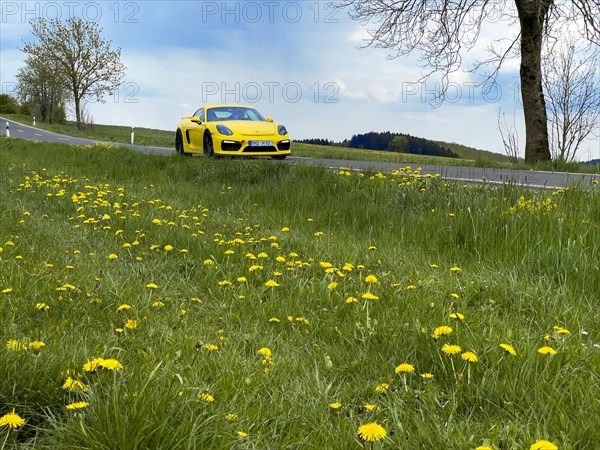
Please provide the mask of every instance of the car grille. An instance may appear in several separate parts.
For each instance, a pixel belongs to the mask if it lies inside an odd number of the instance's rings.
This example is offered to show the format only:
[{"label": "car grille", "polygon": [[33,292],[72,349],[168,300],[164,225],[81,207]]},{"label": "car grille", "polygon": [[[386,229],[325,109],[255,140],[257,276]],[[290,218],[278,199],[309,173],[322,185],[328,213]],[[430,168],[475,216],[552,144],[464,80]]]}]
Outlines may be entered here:
[{"label": "car grille", "polygon": [[221,145],[221,150],[224,151],[239,151],[242,145],[241,143],[237,142],[222,142]]}]

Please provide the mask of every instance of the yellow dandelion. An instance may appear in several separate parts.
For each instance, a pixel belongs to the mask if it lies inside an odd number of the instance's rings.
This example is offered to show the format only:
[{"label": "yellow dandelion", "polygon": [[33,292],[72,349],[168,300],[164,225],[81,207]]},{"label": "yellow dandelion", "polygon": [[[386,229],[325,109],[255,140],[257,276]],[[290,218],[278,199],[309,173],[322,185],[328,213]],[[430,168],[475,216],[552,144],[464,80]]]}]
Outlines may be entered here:
[{"label": "yellow dandelion", "polygon": [[13,291],[13,289],[11,288],[6,288],[2,290],[2,293],[7,294]]},{"label": "yellow dandelion", "polygon": [[435,328],[435,329],[432,335],[433,339],[438,339],[442,336],[448,335],[452,333],[453,331],[452,327],[446,326],[442,326]]},{"label": "yellow dandelion", "polygon": [[164,302],[160,301],[156,301],[152,303],[152,307],[159,308],[163,307],[165,306]]},{"label": "yellow dandelion", "polygon": [[216,351],[220,348],[216,345],[212,344],[205,344],[204,343],[203,348],[209,351]]},{"label": "yellow dandelion", "polygon": [[365,283],[372,284],[376,284],[379,282],[378,278],[374,275],[373,274],[369,274],[369,275],[365,277]]},{"label": "yellow dandelion", "polygon": [[456,266],[450,268],[450,271],[455,272],[460,272],[462,269],[460,267]]},{"label": "yellow dandelion", "polygon": [[100,363],[104,360],[101,358],[94,358],[92,359],[87,361],[83,366],[83,370],[87,372],[93,372],[98,368],[100,367]]},{"label": "yellow dandelion", "polygon": [[377,386],[376,385],[375,391],[378,393],[385,393],[389,390],[389,386],[390,387],[388,383],[382,383]]},{"label": "yellow dandelion", "polygon": [[48,311],[50,307],[48,304],[44,303],[37,303],[36,306],[37,309],[43,311]]},{"label": "yellow dandelion", "polygon": [[234,422],[238,420],[239,418],[237,414],[230,413],[226,415],[225,416],[226,421],[230,422]]},{"label": "yellow dandelion", "polygon": [[547,440],[539,440],[530,446],[530,450],[558,450],[557,446],[551,442]]},{"label": "yellow dandelion", "polygon": [[110,255],[109,253],[108,259],[112,260],[117,259],[118,259],[118,255],[113,253],[111,253]]},{"label": "yellow dandelion", "polygon": [[494,450],[491,447],[487,446],[479,446],[474,450]]},{"label": "yellow dandelion", "polygon": [[433,378],[433,374],[429,373],[422,373],[420,375],[423,380],[429,380]]},{"label": "yellow dandelion", "polygon": [[379,412],[380,408],[376,406],[378,405],[372,404],[367,403],[363,405],[366,410],[371,412],[375,410],[378,410]]},{"label": "yellow dandelion", "polygon": [[464,320],[464,315],[458,312],[454,312],[449,315],[450,319],[451,318],[459,320]]},{"label": "yellow dandelion", "polygon": [[25,424],[25,420],[18,415],[13,407],[12,412],[6,414],[0,417],[0,428],[7,426],[10,429],[15,429],[20,427]]},{"label": "yellow dandelion", "polygon": [[335,411],[339,410],[342,406],[342,403],[338,402],[332,402],[334,403],[330,403],[329,406],[331,410]]},{"label": "yellow dandelion", "polygon": [[265,283],[265,286],[270,287],[277,287],[281,285],[275,281],[271,279]]},{"label": "yellow dandelion", "polygon": [[152,289],[157,289],[159,286],[157,284],[153,283],[148,283],[146,286],[147,288]]},{"label": "yellow dandelion", "polygon": [[277,317],[273,317],[268,320],[269,323],[279,323],[281,322],[280,319],[276,318]]},{"label": "yellow dandelion", "polygon": [[509,344],[503,343],[499,344],[499,346],[507,353],[513,356],[516,356],[516,352],[513,346]]},{"label": "yellow dandelion", "polygon": [[76,402],[66,405],[66,409],[71,410],[77,410],[85,408],[90,405],[88,404],[90,403],[83,401],[79,401],[81,402]]},{"label": "yellow dandelion", "polygon": [[167,252],[171,251],[175,248],[174,247],[170,245],[166,245],[162,248]]},{"label": "yellow dandelion", "polygon": [[71,378],[73,377],[68,376],[65,381],[62,387],[62,389],[67,390],[72,392],[77,391],[86,392],[87,390],[86,386],[81,382],[78,380]]},{"label": "yellow dandelion", "polygon": [[121,304],[117,309],[118,312],[122,312],[128,310],[132,308],[131,305],[127,304]]},{"label": "yellow dandelion", "polygon": [[379,300],[379,297],[369,292],[362,294],[361,298],[368,300]]},{"label": "yellow dandelion", "polygon": [[337,282],[332,282],[328,284],[327,288],[331,290],[337,288],[338,284]]},{"label": "yellow dandelion", "polygon": [[203,262],[204,265],[213,265],[214,263],[215,262],[211,259],[205,259]]},{"label": "yellow dandelion", "polygon": [[43,347],[45,347],[45,343],[41,341],[36,341],[38,340],[34,341],[29,344],[29,348],[36,354],[40,352]]},{"label": "yellow dandelion", "polygon": [[365,441],[371,442],[378,441],[386,437],[387,433],[385,429],[380,425],[376,422],[371,422],[360,426],[358,430],[358,434],[359,438]]},{"label": "yellow dandelion", "polygon": [[408,363],[402,363],[395,368],[395,373],[413,373],[415,370],[414,366]]},{"label": "yellow dandelion", "polygon": [[130,319],[125,322],[124,327],[128,329],[132,329],[132,330],[137,328],[138,324],[137,320]]},{"label": "yellow dandelion", "polygon": [[454,355],[460,353],[462,350],[460,346],[458,345],[452,345],[447,343],[443,345],[442,350],[445,353],[449,355]]},{"label": "yellow dandelion", "polygon": [[467,352],[462,353],[461,358],[466,361],[471,363],[478,362],[478,358],[476,354],[475,353],[470,351],[465,351]]},{"label": "yellow dandelion", "polygon": [[553,355],[557,353],[552,347],[547,346],[543,346],[537,350],[538,352],[539,353],[543,355]]},{"label": "yellow dandelion", "polygon": [[249,435],[245,432],[243,431],[237,431],[236,433],[238,437],[243,438],[247,437]]},{"label": "yellow dandelion", "polygon": [[345,302],[349,304],[351,303],[355,303],[359,301],[354,297],[350,296],[351,297],[347,297],[345,301]]},{"label": "yellow dandelion", "polygon": [[205,402],[210,403],[214,402],[214,398],[211,394],[207,393],[202,393],[198,395],[198,397],[199,399]]},{"label": "yellow dandelion", "polygon": [[121,370],[123,369],[123,365],[117,360],[113,358],[108,358],[110,359],[101,359],[98,364],[99,366],[109,370],[116,371]]}]

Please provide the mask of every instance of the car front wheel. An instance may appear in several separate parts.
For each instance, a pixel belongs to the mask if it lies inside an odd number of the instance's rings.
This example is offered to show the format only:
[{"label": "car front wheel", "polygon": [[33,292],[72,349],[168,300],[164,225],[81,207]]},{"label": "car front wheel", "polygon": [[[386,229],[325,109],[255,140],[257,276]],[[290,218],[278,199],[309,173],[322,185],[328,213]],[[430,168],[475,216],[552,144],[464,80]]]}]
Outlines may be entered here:
[{"label": "car front wheel", "polygon": [[214,147],[212,139],[210,135],[211,134],[206,133],[204,137],[204,144],[203,146],[204,154],[210,157],[214,157]]},{"label": "car front wheel", "polygon": [[184,150],[183,138],[182,137],[181,131],[178,130],[176,134],[175,143],[175,149],[178,154],[182,155],[185,153]]}]

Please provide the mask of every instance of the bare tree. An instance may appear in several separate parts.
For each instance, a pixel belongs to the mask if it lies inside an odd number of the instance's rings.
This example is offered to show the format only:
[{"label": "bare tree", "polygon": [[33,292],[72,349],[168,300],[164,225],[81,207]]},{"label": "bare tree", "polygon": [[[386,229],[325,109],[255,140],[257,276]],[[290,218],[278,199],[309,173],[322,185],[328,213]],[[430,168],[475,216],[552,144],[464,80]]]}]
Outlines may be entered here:
[{"label": "bare tree", "polygon": [[498,129],[500,133],[505,153],[510,159],[514,163],[518,162],[519,158],[519,143],[518,134],[514,119],[512,125],[509,124],[506,117],[506,113],[502,113],[501,109],[499,109],[498,116]]},{"label": "bare tree", "polygon": [[120,62],[121,49],[111,50],[111,42],[102,39],[100,35],[101,29],[96,23],[84,21],[80,18],[74,17],[67,20],[64,24],[56,19],[47,22],[44,18],[37,18],[30,21],[33,35],[39,40],[35,44],[27,43],[22,50],[29,55],[47,64],[54,63],[58,69],[60,75],[73,98],[76,118],[78,128],[82,128],[81,99],[93,98],[103,102],[103,96],[117,88],[120,84],[126,67]]},{"label": "bare tree", "polygon": [[573,161],[581,145],[591,134],[600,132],[600,81],[599,77],[600,53],[597,47],[590,48],[590,46],[581,47],[574,38],[566,38],[559,41],[545,51],[544,58],[544,88],[547,101],[550,127],[550,141],[553,157],[568,162]]},{"label": "bare tree", "polygon": [[568,22],[580,23],[579,33],[586,39],[597,44],[600,40],[600,0],[516,0],[512,3],[506,0],[343,0],[337,4],[343,8],[350,8],[350,15],[353,19],[376,24],[375,30],[370,30],[369,46],[394,50],[392,57],[404,56],[415,51],[420,54],[423,65],[432,69],[425,77],[437,72],[442,74],[443,84],[447,85],[449,74],[459,69],[462,63],[462,55],[474,47],[479,39],[482,28],[486,23],[502,21],[518,25],[514,35],[506,39],[507,47],[499,51],[492,43],[490,59],[480,63],[492,65],[493,69],[485,75],[489,78],[494,78],[505,59],[521,54],[520,77],[526,133],[525,141],[525,158],[528,163],[550,159],[546,108],[542,84],[541,54],[544,40],[551,32],[556,32]]}]

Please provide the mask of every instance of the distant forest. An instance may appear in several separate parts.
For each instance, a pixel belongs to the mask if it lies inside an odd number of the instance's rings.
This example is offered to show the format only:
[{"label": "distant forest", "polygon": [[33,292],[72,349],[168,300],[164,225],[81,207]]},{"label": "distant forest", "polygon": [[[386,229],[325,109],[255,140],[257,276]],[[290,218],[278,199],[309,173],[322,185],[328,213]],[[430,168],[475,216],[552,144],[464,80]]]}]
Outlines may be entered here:
[{"label": "distant forest", "polygon": [[302,143],[329,146],[335,146],[366,149],[396,152],[413,154],[459,158],[459,155],[450,149],[430,140],[412,136],[408,134],[387,132],[371,132],[364,134],[359,134],[353,135],[351,139],[340,142],[336,142],[326,139],[307,139],[298,141]]}]

